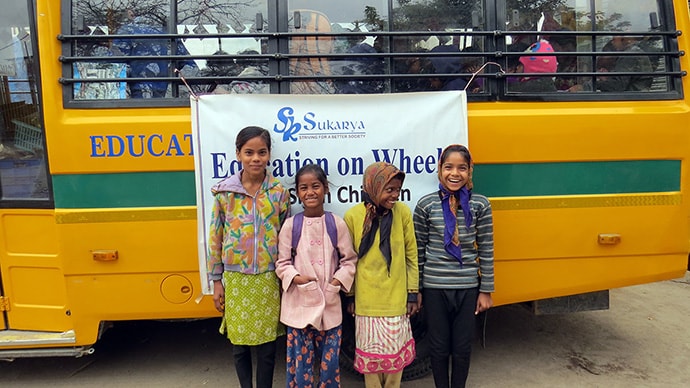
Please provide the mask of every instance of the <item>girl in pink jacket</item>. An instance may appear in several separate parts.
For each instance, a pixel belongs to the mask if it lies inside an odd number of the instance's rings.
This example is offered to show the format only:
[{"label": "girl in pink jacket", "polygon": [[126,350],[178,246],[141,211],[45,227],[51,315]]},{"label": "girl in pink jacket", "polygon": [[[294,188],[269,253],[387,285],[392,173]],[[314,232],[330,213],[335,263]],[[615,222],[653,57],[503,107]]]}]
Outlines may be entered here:
[{"label": "girl in pink jacket", "polygon": [[[297,195],[304,208],[304,212],[287,220],[280,231],[279,240],[279,258],[276,264],[276,274],[281,280],[283,290],[280,319],[287,327],[286,375],[286,387],[316,386],[321,387],[340,387],[339,353],[342,333],[342,312],[339,291],[349,291],[353,282],[357,257],[346,225],[340,217],[324,212],[324,200],[328,190],[328,183],[325,172],[319,165],[309,164],[299,169],[295,177]],[[314,381],[314,358],[320,359],[319,381]],[[296,219],[301,220],[301,232],[293,233]],[[292,239],[295,235],[300,237],[295,249]],[[326,227],[332,221],[336,227]],[[331,242],[332,237],[336,242],[337,247]]]}]

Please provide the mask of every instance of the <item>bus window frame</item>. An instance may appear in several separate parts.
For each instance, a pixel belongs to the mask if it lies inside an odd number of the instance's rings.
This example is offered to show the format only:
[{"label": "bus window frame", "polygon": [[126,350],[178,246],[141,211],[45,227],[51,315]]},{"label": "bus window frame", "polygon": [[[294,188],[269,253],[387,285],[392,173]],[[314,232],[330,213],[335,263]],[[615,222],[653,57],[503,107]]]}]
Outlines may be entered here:
[{"label": "bus window frame", "polygon": [[50,166],[48,159],[48,155],[45,130],[45,123],[43,109],[42,75],[40,71],[40,50],[38,50],[38,39],[36,19],[36,10],[34,1],[29,1],[27,6],[28,16],[28,25],[31,32],[30,36],[31,44],[33,48],[31,65],[26,71],[33,74],[37,96],[37,113],[41,123],[41,132],[42,142],[44,146],[43,153],[38,160],[42,165],[45,170],[45,181],[47,189],[47,193],[45,197],[41,198],[3,198],[0,195],[0,209],[55,209],[52,181],[52,176],[49,172]]},{"label": "bus window frame", "polygon": [[[665,1],[659,8],[660,25],[669,27],[656,32],[576,31],[572,35],[580,36],[611,35],[660,36],[667,51],[662,52],[665,63],[665,72],[658,73],[653,69],[656,77],[666,77],[667,91],[642,91],[604,92],[594,91],[533,93],[506,91],[506,82],[500,80],[507,76],[500,71],[488,67],[483,77],[489,89],[481,93],[468,93],[468,102],[504,101],[509,102],[584,102],[681,100],[685,97],[681,79],[688,73],[681,69],[677,38],[681,32],[676,30],[673,2]],[[63,105],[65,109],[118,108],[133,108],[184,107],[189,106],[189,99],[181,97],[140,99],[77,100],[73,96],[73,86],[77,81],[64,75],[72,75],[72,64],[81,58],[102,61],[107,59],[90,57],[72,57],[72,40],[103,39],[103,35],[91,38],[81,35],[60,34],[62,53],[61,59],[63,76],[59,80],[62,85]],[[493,31],[480,31],[489,46],[486,51],[472,54],[486,57],[502,66],[506,65],[506,49],[504,35],[519,33],[534,35],[536,31],[509,31],[505,29],[498,30],[496,26],[505,25],[505,2],[487,2],[485,4],[485,26]],[[269,49],[269,53],[260,54],[268,60],[272,73],[262,78],[262,82],[269,83],[271,94],[289,94],[291,80],[299,79],[286,72],[289,55],[275,54]],[[268,38],[268,48],[286,48],[292,32],[263,33],[238,36],[233,34],[184,35],[188,37],[223,38],[243,38],[249,36]],[[169,81],[174,89],[185,86],[180,78],[168,77],[159,80]],[[62,1],[63,14],[72,17],[71,0]],[[384,79],[389,83],[399,75],[390,71],[375,79]],[[72,22],[63,17],[61,29],[72,33]],[[173,40],[183,35],[170,33],[156,36],[155,38]],[[189,77],[190,82],[212,81],[213,78]],[[279,25],[286,25],[287,15],[279,14],[277,18]],[[380,35],[391,37],[403,31],[377,33]],[[584,57],[602,54],[580,52],[574,54]],[[425,34],[450,34],[445,31],[424,31]],[[389,52],[380,54],[389,60],[394,56]],[[337,54],[326,54],[319,57],[339,58]],[[578,73],[582,77],[592,76],[596,73]],[[179,59],[188,57],[169,55],[169,59]],[[121,57],[105,57],[115,63]],[[327,36],[344,36],[348,34],[319,34]],[[204,59],[209,56],[193,55],[192,58]],[[323,75],[323,79],[334,78]],[[104,35],[111,38],[117,35]]]}]

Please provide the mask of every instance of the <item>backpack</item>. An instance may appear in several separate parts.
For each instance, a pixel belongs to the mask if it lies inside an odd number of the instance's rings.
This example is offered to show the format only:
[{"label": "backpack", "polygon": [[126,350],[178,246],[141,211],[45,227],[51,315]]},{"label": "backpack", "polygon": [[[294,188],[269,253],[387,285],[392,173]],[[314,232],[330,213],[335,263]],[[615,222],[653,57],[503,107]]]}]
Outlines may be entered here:
[{"label": "backpack", "polygon": [[[331,212],[325,211],[325,221],[327,233],[334,248],[334,268],[338,269],[338,262],[341,255],[337,245],[338,238],[337,235],[337,228],[335,222],[335,218]],[[300,240],[304,216],[303,212],[300,212],[293,217],[292,241],[291,254],[291,258],[293,262],[296,255],[296,249]]]}]

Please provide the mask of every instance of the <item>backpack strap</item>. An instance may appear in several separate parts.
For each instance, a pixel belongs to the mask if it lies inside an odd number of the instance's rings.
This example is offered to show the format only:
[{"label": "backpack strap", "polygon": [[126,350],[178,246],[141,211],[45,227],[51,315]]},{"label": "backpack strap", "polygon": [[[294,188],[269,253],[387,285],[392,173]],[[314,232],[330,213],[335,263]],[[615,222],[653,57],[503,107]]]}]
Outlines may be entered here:
[{"label": "backpack strap", "polygon": [[293,218],[292,238],[291,245],[291,259],[293,263],[296,255],[296,249],[298,244],[301,237],[301,234],[304,216],[303,212],[301,212],[296,214]]},{"label": "backpack strap", "polygon": [[[338,246],[337,229],[334,216],[331,212],[325,211],[325,217],[326,229],[330,239],[336,255],[334,258],[336,264],[338,263],[341,256]],[[333,267],[337,269],[337,265]]]}]

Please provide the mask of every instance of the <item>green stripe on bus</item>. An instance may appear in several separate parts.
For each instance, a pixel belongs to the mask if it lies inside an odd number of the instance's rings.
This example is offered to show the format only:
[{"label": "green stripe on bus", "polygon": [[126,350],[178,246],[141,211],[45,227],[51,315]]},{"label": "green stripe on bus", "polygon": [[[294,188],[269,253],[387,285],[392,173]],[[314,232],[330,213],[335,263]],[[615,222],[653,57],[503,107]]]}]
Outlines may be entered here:
[{"label": "green stripe on bus", "polygon": [[126,173],[93,174],[57,175],[52,176],[56,208],[103,208],[136,207],[189,206],[196,206],[194,171],[182,172],[148,172]]},{"label": "green stripe on bus", "polygon": [[513,164],[484,164],[475,166],[473,179],[475,190],[489,197],[505,197],[571,195],[586,195],[680,191],[681,164],[680,160],[652,160],[642,161],[583,162],[537,163]]},{"label": "green stripe on bus", "polygon": [[[475,166],[473,179],[476,191],[490,197],[512,197],[649,193],[680,191],[680,178],[681,162],[677,160],[651,160],[645,161],[575,162],[508,164],[484,164]],[[54,175],[53,180],[56,208],[103,208],[136,207],[196,206],[194,172],[152,172],[96,174]]]}]

